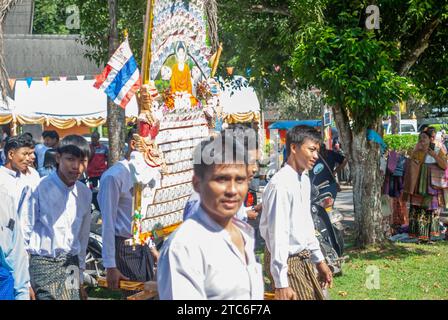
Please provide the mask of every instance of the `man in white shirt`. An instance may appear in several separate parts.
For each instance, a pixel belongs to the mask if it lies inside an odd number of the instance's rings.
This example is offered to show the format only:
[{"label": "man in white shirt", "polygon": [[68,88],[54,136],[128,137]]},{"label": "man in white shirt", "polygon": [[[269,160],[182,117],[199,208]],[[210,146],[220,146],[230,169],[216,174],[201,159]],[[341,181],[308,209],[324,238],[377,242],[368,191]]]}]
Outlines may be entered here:
[{"label": "man in white shirt", "polygon": [[[163,245],[159,260],[157,275],[158,290],[160,299],[176,299],[258,300],[263,299],[264,286],[261,265],[256,262],[254,251],[254,231],[251,226],[235,217],[248,191],[247,170],[247,160],[244,156],[244,150],[235,142],[234,138],[226,139],[218,135],[215,139],[201,143],[195,152],[193,184],[195,191],[200,194],[200,205],[196,212],[186,221],[179,228]],[[209,155],[213,159],[205,159]]]},{"label": "man in white shirt", "polygon": [[31,158],[33,143],[21,135],[17,137],[11,137],[5,145],[6,164],[0,168],[0,185],[5,187],[13,197],[16,211],[17,212],[22,201],[23,190],[26,185],[25,180],[29,179],[23,176],[23,172],[28,172]]},{"label": "man in white shirt", "polygon": [[[282,300],[321,300],[325,298],[322,289],[332,285],[332,274],[324,260],[316,234],[310,211],[311,202],[310,197],[311,188],[308,174],[308,170],[312,169],[318,158],[320,142],[320,134],[313,128],[306,126],[296,126],[287,133],[286,143],[287,153],[287,161],[284,167],[274,175],[263,192],[262,215],[260,223],[260,233],[266,243],[266,249],[265,261],[272,276],[275,289],[275,298]],[[319,274],[319,280],[315,275],[313,264],[315,265]]]},{"label": "man in white shirt", "polygon": [[[129,160],[132,152],[136,150],[136,142],[132,136],[138,132],[134,128],[129,132],[127,141],[129,148],[125,159],[117,163],[102,174],[100,182],[100,187],[98,195],[98,201],[102,217],[102,235],[103,247],[102,252],[103,264],[106,269],[106,275],[108,287],[114,289],[118,289],[120,280],[127,280],[144,282],[152,280],[154,276],[153,268],[158,255],[158,253],[155,247],[150,248],[146,245],[142,246],[138,245],[134,247],[125,244],[125,240],[132,238],[131,230],[132,230],[133,181],[129,165]],[[149,168],[146,170],[153,170],[154,178],[158,174],[158,170]]]},{"label": "man in white shirt", "polygon": [[59,136],[57,132],[53,130],[48,130],[50,131],[45,131],[42,133],[43,143],[40,143],[36,145],[35,149],[35,153],[37,157],[37,168],[35,169],[41,169],[44,165],[45,154],[48,149],[56,149],[59,143]]},{"label": "man in white shirt", "polygon": [[17,213],[14,207],[14,199],[3,186],[0,189],[0,270],[2,277],[2,281],[0,281],[0,300],[30,300],[30,290],[28,264],[28,258]]},{"label": "man in white shirt", "polygon": [[30,155],[27,170],[21,172],[21,178],[20,176],[21,183],[23,188],[29,187],[33,190],[36,188],[40,181],[40,176],[34,166],[36,161],[35,148],[35,141],[30,133],[25,133],[19,137],[21,137],[28,141],[30,148]]},{"label": "man in white shirt", "polygon": [[83,271],[85,267],[85,259],[89,236],[91,217],[91,205],[92,195],[90,190],[78,180],[87,167],[90,151],[87,141],[80,136],[73,135],[64,137],[58,150],[57,159],[58,167],[57,171],[42,179],[34,192],[27,199],[21,208],[25,243],[27,244],[27,250],[30,255],[30,271],[31,285],[38,300],[78,300],[88,298],[82,289],[83,279]]}]

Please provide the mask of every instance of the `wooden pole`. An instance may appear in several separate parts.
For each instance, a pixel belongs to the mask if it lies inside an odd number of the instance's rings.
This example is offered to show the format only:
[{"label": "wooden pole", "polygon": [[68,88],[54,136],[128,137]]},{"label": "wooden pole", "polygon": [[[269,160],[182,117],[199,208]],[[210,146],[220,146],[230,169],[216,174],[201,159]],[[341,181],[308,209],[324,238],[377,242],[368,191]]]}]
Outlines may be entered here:
[{"label": "wooden pole", "polygon": [[147,7],[145,20],[144,41],[142,61],[142,84],[148,84],[150,80],[150,69],[152,53],[151,50],[152,35],[154,15],[153,14],[154,0],[147,0]]},{"label": "wooden pole", "polygon": [[212,79],[215,75],[219,64],[219,62],[223,49],[222,44],[221,42],[218,48],[216,57],[214,61],[211,75]]}]

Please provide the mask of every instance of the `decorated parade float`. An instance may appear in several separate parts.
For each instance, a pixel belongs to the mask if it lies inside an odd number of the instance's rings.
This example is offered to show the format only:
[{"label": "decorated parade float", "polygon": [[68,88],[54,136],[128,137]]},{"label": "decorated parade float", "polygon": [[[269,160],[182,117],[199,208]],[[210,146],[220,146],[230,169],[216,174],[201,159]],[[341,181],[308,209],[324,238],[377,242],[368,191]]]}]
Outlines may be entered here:
[{"label": "decorated parade float", "polygon": [[131,155],[131,165],[134,176],[133,238],[129,240],[130,245],[147,243],[151,239],[155,241],[170,234],[182,221],[183,208],[193,191],[192,183],[193,169],[193,150],[202,140],[210,136],[213,129],[216,116],[219,112],[219,96],[220,90],[218,82],[212,78],[219,60],[214,58],[214,66],[209,63],[212,53],[207,43],[207,25],[205,17],[204,0],[189,1],[187,6],[184,1],[162,0],[150,0],[148,4],[147,25],[142,67],[142,86],[138,95],[139,107],[137,145],[139,150]]},{"label": "decorated parade float", "polygon": [[[193,192],[192,180],[193,174],[193,150],[203,140],[213,134],[217,117],[221,113],[219,105],[220,85],[213,77],[217,69],[220,51],[213,52],[208,44],[208,28],[204,0],[181,1],[177,0],[148,0],[142,68],[142,84],[137,94],[139,109],[137,121],[138,133],[134,135],[138,150],[131,153],[130,166],[134,181],[134,192],[132,233],[133,237],[126,242],[131,246],[157,243],[171,233],[182,223],[185,204]],[[145,290],[135,298],[149,298],[157,292],[155,281],[143,284],[121,282],[120,288],[132,290]]]}]

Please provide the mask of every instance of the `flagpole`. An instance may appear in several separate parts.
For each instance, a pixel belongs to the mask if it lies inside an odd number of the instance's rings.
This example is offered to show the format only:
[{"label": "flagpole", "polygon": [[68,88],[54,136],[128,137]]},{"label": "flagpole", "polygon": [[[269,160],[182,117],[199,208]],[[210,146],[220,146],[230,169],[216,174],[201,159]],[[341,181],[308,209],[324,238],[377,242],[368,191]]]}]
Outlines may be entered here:
[{"label": "flagpole", "polygon": [[147,6],[145,22],[144,39],[143,53],[142,60],[142,84],[148,84],[150,80],[150,70],[151,58],[152,54],[151,49],[152,35],[153,27],[154,13],[153,15],[154,0],[147,0]]}]

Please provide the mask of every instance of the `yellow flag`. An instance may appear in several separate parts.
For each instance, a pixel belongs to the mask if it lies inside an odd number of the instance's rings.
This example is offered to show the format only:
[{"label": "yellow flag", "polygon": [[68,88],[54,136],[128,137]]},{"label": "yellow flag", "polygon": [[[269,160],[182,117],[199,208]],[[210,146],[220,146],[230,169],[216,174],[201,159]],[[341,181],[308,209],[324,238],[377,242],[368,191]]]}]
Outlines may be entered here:
[{"label": "yellow flag", "polygon": [[44,77],[42,77],[42,79],[45,83],[45,85],[48,85],[48,83],[50,79],[50,77],[48,76]]},{"label": "yellow flag", "polygon": [[400,109],[401,113],[406,113],[406,106],[407,106],[405,101],[401,101],[403,102],[400,102]]}]

